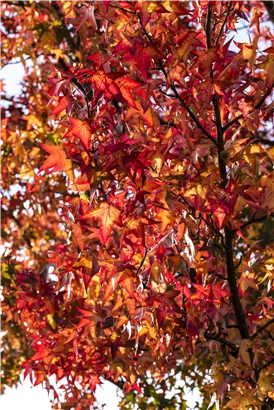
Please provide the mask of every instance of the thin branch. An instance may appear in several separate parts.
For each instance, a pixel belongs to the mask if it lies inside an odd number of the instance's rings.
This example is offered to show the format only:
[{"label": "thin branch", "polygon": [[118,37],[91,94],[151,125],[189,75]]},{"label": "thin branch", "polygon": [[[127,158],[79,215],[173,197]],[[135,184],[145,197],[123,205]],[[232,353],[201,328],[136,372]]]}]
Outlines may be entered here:
[{"label": "thin branch", "polygon": [[[260,109],[267,97],[271,94],[274,84],[267,90],[267,91],[263,96],[259,102],[255,105],[253,110],[252,110],[250,114],[255,111],[255,110]],[[223,127],[223,132],[224,132],[233,125],[241,119],[243,118],[243,114],[241,114],[239,115],[229,122]]]},{"label": "thin branch", "polygon": [[116,5],[109,5],[109,7],[113,8],[118,9],[124,12],[132,15],[136,15],[137,14],[136,11],[130,11]]},{"label": "thin branch", "polygon": [[255,338],[268,327],[272,324],[274,323],[274,318],[273,318],[267,322],[263,325],[257,328],[256,334],[255,332],[251,337],[253,339]]},{"label": "thin branch", "polygon": [[183,196],[180,196],[171,191],[169,191],[171,195],[173,195],[177,200],[186,204],[190,211],[193,218],[196,219],[202,219],[205,223],[216,235],[220,237],[220,238],[223,243],[223,238],[222,234],[203,217],[201,213],[197,216],[195,216],[196,211],[195,210],[187,201]]},{"label": "thin branch", "polygon": [[[256,218],[252,218],[252,219],[246,222],[241,225],[240,229],[244,229],[245,228],[253,223],[256,223],[261,222],[267,219],[267,215],[264,215],[264,216]],[[237,229],[233,229],[235,230],[232,230],[233,235],[239,230]]]},{"label": "thin branch", "polygon": [[214,340],[220,343],[225,345],[235,352],[237,353],[239,352],[239,348],[233,343],[222,337],[213,335],[206,332],[204,335],[205,338],[209,340]]},{"label": "thin branch", "polygon": [[242,261],[242,255],[239,261],[234,267],[235,270],[241,265]]},{"label": "thin branch", "polygon": [[[214,145],[218,147],[216,139],[210,134],[200,122],[196,115],[194,114],[190,108],[179,94],[176,88],[173,84],[170,83],[170,87],[175,95],[179,101],[181,106],[185,109],[191,118],[198,128],[202,131],[204,135],[214,143]],[[168,75],[166,70],[161,60],[159,60],[159,62],[160,68],[166,79],[168,82]],[[150,43],[155,47],[155,45],[151,38],[144,27],[142,27],[144,33]]]},{"label": "thin branch", "polygon": [[253,139],[255,140],[252,139],[252,142],[257,143],[257,142],[262,144],[265,145],[274,146],[274,140],[269,140],[262,138],[256,137],[258,138]]},{"label": "thin branch", "polygon": [[145,252],[142,260],[137,270],[136,274],[138,275],[145,261],[147,254],[148,250],[147,252],[147,248],[145,248]]},{"label": "thin branch", "polygon": [[217,37],[215,42],[215,46],[217,45],[220,38],[222,34],[224,29],[229,15],[232,8],[232,1],[230,1],[228,8],[228,10],[225,18],[222,25],[219,33]]},{"label": "thin branch", "polygon": [[[5,63],[3,63],[2,68],[6,67],[10,65],[15,65],[23,62],[22,61],[21,59],[18,60]],[[33,58],[32,56],[28,56],[30,57],[23,58],[24,62],[29,60]],[[44,56],[44,54],[42,53],[40,54],[38,54],[34,57],[38,58],[42,56]],[[53,56],[55,54],[48,54],[49,56]]]},{"label": "thin branch", "polygon": [[22,7],[28,5],[29,2],[26,2],[26,5],[25,2],[21,0],[22,1],[15,2],[8,0],[7,0],[6,4],[11,5],[13,5],[17,7]]},{"label": "thin branch", "polygon": [[263,365],[260,369],[260,371],[266,368],[272,364],[274,363],[274,357],[271,359]]},{"label": "thin branch", "polygon": [[212,11],[212,7],[209,3],[208,8],[208,13],[207,11],[206,25],[205,29],[206,33],[206,37],[207,49],[209,50],[211,47],[211,25]]},{"label": "thin branch", "polygon": [[215,138],[208,132],[200,122],[196,116],[189,107],[184,100],[179,94],[177,90],[174,86],[175,85],[171,85],[171,88],[178,99],[183,108],[185,109],[196,125],[203,133],[208,139],[212,141],[214,145],[218,148],[217,142]]}]

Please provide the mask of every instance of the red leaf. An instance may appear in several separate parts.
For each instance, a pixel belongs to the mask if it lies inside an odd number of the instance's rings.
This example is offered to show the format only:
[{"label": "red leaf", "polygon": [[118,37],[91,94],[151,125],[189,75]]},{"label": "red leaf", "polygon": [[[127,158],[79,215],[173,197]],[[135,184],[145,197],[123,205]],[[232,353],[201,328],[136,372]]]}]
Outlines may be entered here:
[{"label": "red leaf", "polygon": [[50,105],[54,107],[53,108],[51,111],[50,115],[57,115],[59,114],[67,108],[69,104],[69,101],[67,97],[65,96],[61,98],[57,104],[58,105],[53,106],[52,104]]},{"label": "red leaf", "polygon": [[106,11],[108,11],[109,6],[111,2],[111,1],[106,0],[102,0],[106,8]]},{"label": "red leaf", "polygon": [[140,83],[137,82],[129,77],[122,77],[117,79],[116,78],[115,82],[118,86],[122,95],[129,105],[134,108],[137,109],[136,103],[135,102],[135,98],[132,93],[132,90],[140,86]]},{"label": "red leaf", "polygon": [[83,121],[72,117],[69,117],[69,122],[70,120],[71,127],[64,136],[63,138],[67,138],[70,136],[78,137],[81,141],[83,145],[86,150],[90,150],[91,144],[91,140],[92,130],[87,120]]}]

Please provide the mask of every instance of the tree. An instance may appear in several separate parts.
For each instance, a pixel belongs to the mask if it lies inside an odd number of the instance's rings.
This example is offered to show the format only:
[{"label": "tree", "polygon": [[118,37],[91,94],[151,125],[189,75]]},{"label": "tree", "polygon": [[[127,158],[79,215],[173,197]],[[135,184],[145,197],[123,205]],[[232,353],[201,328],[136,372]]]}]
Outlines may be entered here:
[{"label": "tree", "polygon": [[[3,96],[2,174],[3,178],[2,231],[4,250],[2,271],[3,301],[3,385],[17,384],[22,368],[35,384],[43,383],[54,395],[54,408],[59,408],[60,398],[48,378],[54,374],[66,395],[61,408],[89,409],[94,403],[94,389],[104,378],[115,384],[125,392],[121,408],[160,409],[184,408],[183,388],[178,388],[171,399],[167,394],[181,378],[190,389],[198,386],[203,402],[197,408],[220,405],[226,409],[272,408],[274,396],[273,320],[273,231],[274,143],[271,122],[273,118],[273,40],[263,2],[200,1],[122,2],[46,2],[16,1],[2,4],[3,42],[2,65],[23,63],[26,70],[20,97]],[[244,21],[250,31],[250,43],[235,43],[231,37],[239,21]]]}]

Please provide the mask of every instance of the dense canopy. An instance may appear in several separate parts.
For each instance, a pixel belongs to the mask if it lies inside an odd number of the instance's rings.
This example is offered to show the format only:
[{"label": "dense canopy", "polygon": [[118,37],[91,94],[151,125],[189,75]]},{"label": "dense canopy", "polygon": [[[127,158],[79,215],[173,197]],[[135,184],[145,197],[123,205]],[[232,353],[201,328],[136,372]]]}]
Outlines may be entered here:
[{"label": "dense canopy", "polygon": [[[8,95],[2,86],[2,331],[2,388],[18,383],[21,371],[37,385],[41,383],[53,394],[53,408],[85,410],[96,407],[94,391],[103,380],[110,381],[125,393],[120,406],[124,409],[186,409],[184,392],[198,387],[201,399],[195,408],[254,409],[272,409],[274,401],[274,248],[273,244],[274,182],[273,94],[274,74],[274,39],[270,5],[263,2],[201,1],[188,2],[176,1],[12,1],[2,3],[2,65],[23,64],[25,71],[20,95]],[[233,34],[242,29],[249,31],[249,42],[234,41]],[[55,374],[59,389],[51,382]]]}]

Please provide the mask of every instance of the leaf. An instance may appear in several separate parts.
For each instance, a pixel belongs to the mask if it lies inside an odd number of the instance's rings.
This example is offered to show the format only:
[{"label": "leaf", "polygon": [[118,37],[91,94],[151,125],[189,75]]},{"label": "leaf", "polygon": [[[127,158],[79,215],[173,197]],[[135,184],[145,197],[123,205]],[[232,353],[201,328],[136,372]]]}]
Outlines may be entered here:
[{"label": "leaf", "polygon": [[251,361],[250,357],[249,350],[252,346],[252,341],[251,341],[247,339],[243,339],[241,342],[239,350],[239,355],[244,362],[245,363],[250,367],[251,367]]},{"label": "leaf", "polygon": [[71,136],[73,136],[78,137],[81,141],[83,145],[86,150],[90,150],[91,146],[91,142],[92,130],[90,126],[88,121],[86,120],[83,121],[76,118],[70,117],[69,116],[69,120],[71,127],[63,137],[63,138],[67,138]]},{"label": "leaf", "polygon": [[50,144],[45,144],[41,143],[40,145],[46,152],[50,154],[50,155],[45,161],[38,173],[42,173],[41,172],[46,170],[50,170],[51,174],[53,172],[62,171],[66,173],[73,181],[73,176],[72,161],[68,159],[67,160],[66,154],[63,150],[63,149],[58,146],[57,146]]},{"label": "leaf", "polygon": [[90,23],[94,30],[98,30],[97,25],[94,13],[94,6],[92,3],[91,5],[85,6],[84,6],[77,12],[82,16],[76,28],[76,30],[79,30],[82,25],[87,21]]},{"label": "leaf", "polygon": [[106,11],[108,11],[110,3],[111,3],[111,0],[103,0],[104,5],[106,9]]},{"label": "leaf", "polygon": [[224,406],[225,409],[240,410],[247,410],[254,400],[251,401],[247,394],[245,394],[241,391],[232,391],[228,393],[231,398],[227,403],[225,407]]},{"label": "leaf", "polygon": [[86,220],[97,219],[100,221],[100,233],[102,245],[105,245],[110,236],[114,224],[120,225],[120,216],[121,212],[113,206],[106,203],[101,203],[99,208],[93,210],[81,217],[82,220]]},{"label": "leaf", "polygon": [[258,381],[258,386],[259,386],[261,391],[264,395],[268,395],[270,392],[273,393],[274,393],[274,378],[273,374],[266,369],[266,370],[261,371],[260,374]]},{"label": "leaf", "polygon": [[140,83],[137,82],[129,77],[122,77],[117,79],[116,78],[115,82],[118,86],[123,97],[131,107],[137,109],[134,96],[131,91],[140,86]]},{"label": "leaf", "polygon": [[63,97],[62,97],[56,105],[51,104],[52,107],[53,105],[53,109],[52,109],[50,114],[51,116],[60,114],[61,113],[66,110],[69,105],[69,99],[65,96]]},{"label": "leaf", "polygon": [[82,268],[82,272],[83,274],[88,275],[92,277],[98,272],[100,268],[98,263],[95,257],[92,255],[83,254],[80,259],[80,260],[76,262],[71,266],[74,268]]}]

